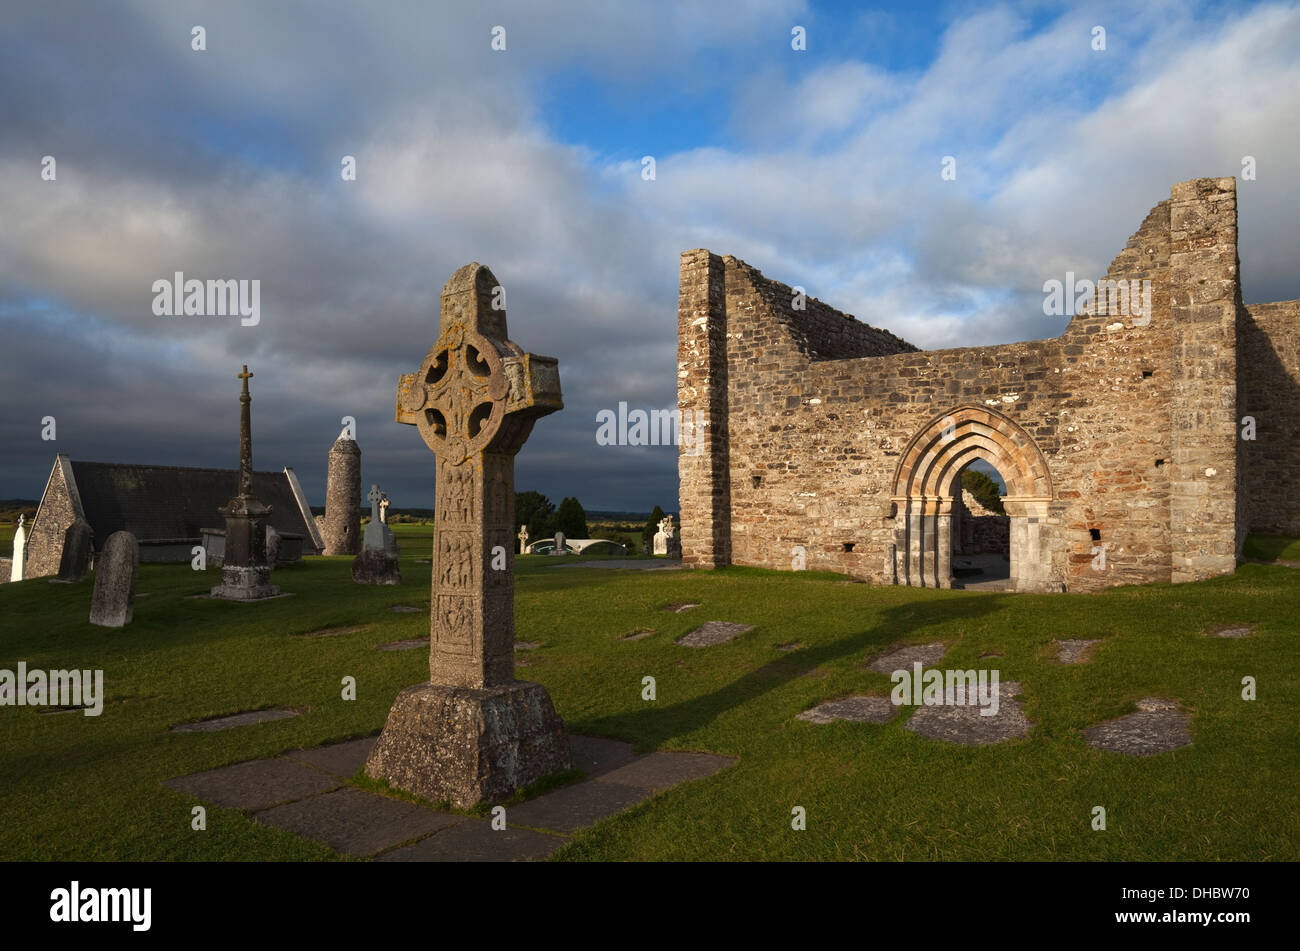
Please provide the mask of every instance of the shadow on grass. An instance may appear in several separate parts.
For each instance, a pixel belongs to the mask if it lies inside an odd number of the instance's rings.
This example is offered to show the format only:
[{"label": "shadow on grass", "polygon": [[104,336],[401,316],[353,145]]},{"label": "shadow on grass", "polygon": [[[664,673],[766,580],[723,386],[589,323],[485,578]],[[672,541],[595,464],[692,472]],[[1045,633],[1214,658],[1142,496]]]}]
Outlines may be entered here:
[{"label": "shadow on grass", "polygon": [[882,648],[897,642],[922,643],[916,634],[930,626],[985,617],[1001,610],[1010,595],[988,595],[945,599],[937,612],[935,604],[903,604],[885,609],[880,623],[869,629],[823,645],[806,648],[776,658],[719,689],[669,706],[655,706],[612,717],[587,720],[583,729],[607,735],[633,736],[650,748],[659,748],[667,741],[696,731],[727,712],[752,701],[824,664],[851,656],[872,648]]}]

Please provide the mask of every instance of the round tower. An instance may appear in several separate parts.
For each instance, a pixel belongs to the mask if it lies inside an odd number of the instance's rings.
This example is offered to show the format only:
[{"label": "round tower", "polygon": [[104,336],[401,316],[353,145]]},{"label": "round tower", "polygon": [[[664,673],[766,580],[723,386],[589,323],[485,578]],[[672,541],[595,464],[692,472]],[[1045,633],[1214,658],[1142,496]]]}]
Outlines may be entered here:
[{"label": "round tower", "polygon": [[360,450],[355,440],[341,436],[330,449],[327,476],[326,511],[322,533],[325,544],[324,555],[358,555],[362,545],[360,503],[361,491]]}]

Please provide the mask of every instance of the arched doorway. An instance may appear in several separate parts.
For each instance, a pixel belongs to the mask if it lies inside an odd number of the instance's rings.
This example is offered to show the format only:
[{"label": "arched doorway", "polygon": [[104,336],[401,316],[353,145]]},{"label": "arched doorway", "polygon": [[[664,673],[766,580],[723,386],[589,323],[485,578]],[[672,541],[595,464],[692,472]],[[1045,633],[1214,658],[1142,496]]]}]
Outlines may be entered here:
[{"label": "arched doorway", "polygon": [[1030,435],[1010,419],[988,408],[958,407],[933,418],[912,438],[902,455],[893,484],[891,499],[895,507],[894,577],[898,584],[946,588],[952,586],[953,503],[961,490],[960,473],[977,458],[993,466],[1006,482],[1007,494],[1001,499],[1009,521],[1010,589],[1015,590],[1047,590],[1052,575],[1047,516],[1053,490],[1046,461]]}]

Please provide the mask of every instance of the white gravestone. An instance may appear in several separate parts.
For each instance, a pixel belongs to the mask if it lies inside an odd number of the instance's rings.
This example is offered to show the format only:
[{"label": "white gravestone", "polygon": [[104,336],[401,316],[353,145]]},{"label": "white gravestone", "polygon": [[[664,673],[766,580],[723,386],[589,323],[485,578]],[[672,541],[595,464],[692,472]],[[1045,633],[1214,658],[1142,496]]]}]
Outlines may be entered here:
[{"label": "white gravestone", "polygon": [[518,533],[519,547],[519,552],[521,555],[526,553],[526,548],[529,537],[529,534],[525,525],[521,525],[519,535]]},{"label": "white gravestone", "polygon": [[667,555],[669,546],[668,540],[673,536],[673,526],[671,517],[666,517],[658,523],[659,531],[654,535],[653,544],[653,553],[656,555]]},{"label": "white gravestone", "polygon": [[554,537],[554,548],[551,554],[554,555],[562,555],[566,553],[565,548],[565,535],[561,532],[557,532]]},{"label": "white gravestone", "polygon": [[25,515],[21,515],[13,540],[13,556],[10,581],[15,582],[23,580],[24,576],[25,547],[26,533],[24,525],[25,521]]}]

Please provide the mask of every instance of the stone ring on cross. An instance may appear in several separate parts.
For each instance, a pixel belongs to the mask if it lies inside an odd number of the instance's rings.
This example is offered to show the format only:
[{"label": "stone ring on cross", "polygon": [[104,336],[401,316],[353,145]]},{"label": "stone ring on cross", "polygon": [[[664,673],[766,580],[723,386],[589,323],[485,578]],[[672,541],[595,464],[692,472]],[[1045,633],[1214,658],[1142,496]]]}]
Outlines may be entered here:
[{"label": "stone ring on cross", "polygon": [[501,357],[496,348],[487,338],[457,323],[446,329],[426,356],[411,386],[403,394],[403,408],[412,414],[423,439],[435,454],[453,464],[459,464],[472,454],[483,450],[496,434],[502,422],[509,383]]}]

